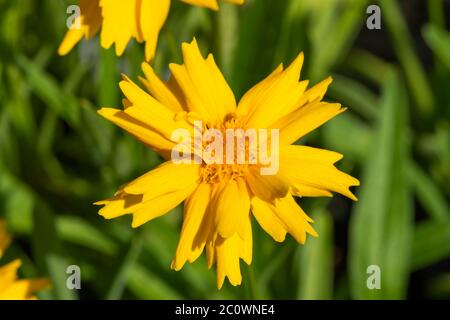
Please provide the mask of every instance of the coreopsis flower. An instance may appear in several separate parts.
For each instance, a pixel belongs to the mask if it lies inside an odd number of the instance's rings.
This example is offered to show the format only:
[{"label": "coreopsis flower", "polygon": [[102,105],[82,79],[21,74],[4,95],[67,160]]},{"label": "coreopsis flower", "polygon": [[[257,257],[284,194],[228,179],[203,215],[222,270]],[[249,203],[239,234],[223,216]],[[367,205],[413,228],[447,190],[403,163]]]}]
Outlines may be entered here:
[{"label": "coreopsis flower", "polygon": [[[118,56],[122,55],[130,39],[135,39],[140,43],[145,42],[145,54],[147,62],[153,58],[157,45],[159,33],[163,26],[167,18],[169,12],[171,0],[79,0],[80,16],[73,20],[71,27],[65,36],[58,50],[59,55],[65,55],[72,50],[75,45],[84,38],[88,39],[91,38],[100,31],[101,46],[106,49],[110,48],[115,42],[115,51]],[[219,9],[217,0],[182,0],[183,2],[216,10]],[[236,4],[243,4],[245,0],[224,0]]]},{"label": "coreopsis flower", "polygon": [[[308,81],[299,81],[304,57],[301,53],[286,70],[281,65],[266,78],[247,92],[238,103],[212,56],[203,58],[195,41],[182,44],[183,65],[170,64],[171,76],[167,82],[161,80],[146,62],[142,66],[145,77],[140,79],[146,91],[125,76],[119,85],[124,95],[124,109],[102,108],[98,113],[117,125],[160,154],[167,160],[162,165],[120,188],[112,198],[95,203],[103,206],[99,212],[106,220],[132,213],[132,227],[136,228],[151,220],[163,215],[184,201],[184,212],[180,238],[172,264],[173,269],[180,270],[186,262],[194,262],[205,249],[209,267],[217,265],[217,284],[220,289],[226,276],[232,285],[241,284],[240,258],[250,265],[252,260],[252,234],[251,217],[255,218],[259,224],[275,241],[282,242],[288,233],[301,244],[305,243],[307,235],[318,236],[311,225],[312,220],[297,203],[294,197],[332,196],[331,192],[336,192],[356,200],[349,187],[359,185],[359,181],[337,169],[334,165],[343,156],[335,152],[293,144],[299,139],[345,110],[339,103],[327,103],[322,100],[332,80],[328,78],[308,89]],[[269,162],[255,161],[255,157],[246,156],[237,162],[238,151],[228,158],[227,147],[211,149],[214,140],[198,134],[202,130],[213,131],[217,138],[235,132],[249,132],[254,129],[263,132],[274,131],[279,133],[265,140],[272,146],[266,153],[279,162],[277,170],[263,174],[262,169],[268,169]],[[249,139],[245,139],[243,151],[246,155],[251,153]],[[182,157],[182,161],[176,157],[184,151],[192,151],[191,159]],[[192,140],[179,141],[183,133],[190,133]],[[232,152],[239,145],[230,143]]]},{"label": "coreopsis flower", "polygon": [[[21,259],[16,259],[6,264],[7,265],[0,266],[0,300],[23,300],[36,299],[33,293],[49,287],[49,281],[46,279],[17,279],[17,272],[21,265]],[[0,219],[0,260],[12,240],[6,230],[5,222]]]}]

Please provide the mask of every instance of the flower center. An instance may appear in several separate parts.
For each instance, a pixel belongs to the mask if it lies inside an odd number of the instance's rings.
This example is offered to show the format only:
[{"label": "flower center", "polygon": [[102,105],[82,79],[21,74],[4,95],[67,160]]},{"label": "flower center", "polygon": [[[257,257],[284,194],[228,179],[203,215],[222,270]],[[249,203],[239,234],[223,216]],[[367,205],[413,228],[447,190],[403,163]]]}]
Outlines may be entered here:
[{"label": "flower center", "polygon": [[213,164],[208,165],[204,163],[201,166],[201,178],[202,182],[207,183],[215,184],[223,181],[227,181],[232,179],[236,179],[239,177],[243,177],[245,172],[245,165],[235,165],[221,164],[223,165]]},{"label": "flower center", "polygon": [[208,183],[216,183],[244,176],[248,166],[256,166],[260,171],[261,175],[272,175],[277,173],[279,168],[279,129],[257,129],[247,128],[239,117],[234,113],[227,115],[222,123],[210,127],[203,123],[194,113],[181,113],[176,118],[184,117],[194,128],[192,133],[183,128],[173,132],[171,138],[176,144],[172,151],[172,160],[176,163],[195,163],[201,165],[201,181]]},{"label": "flower center", "polygon": [[[244,176],[246,168],[249,164],[249,137],[246,136],[244,130],[240,128],[241,122],[237,115],[233,113],[226,116],[222,125],[217,128],[217,135],[207,140],[215,140],[203,142],[203,150],[208,156],[202,159],[201,170],[201,178],[204,183],[217,183]],[[209,156],[215,159],[214,163],[208,159]],[[219,144],[216,139],[223,139]],[[216,161],[221,159],[223,161]]]}]

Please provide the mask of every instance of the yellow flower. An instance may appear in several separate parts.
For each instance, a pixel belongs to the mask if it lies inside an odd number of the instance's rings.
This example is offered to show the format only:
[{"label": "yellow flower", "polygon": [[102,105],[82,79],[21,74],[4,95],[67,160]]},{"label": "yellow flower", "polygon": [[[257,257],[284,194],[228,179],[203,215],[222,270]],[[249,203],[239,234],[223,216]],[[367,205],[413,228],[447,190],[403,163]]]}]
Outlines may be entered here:
[{"label": "yellow flower", "polygon": [[[106,49],[110,48],[114,42],[117,56],[122,55],[130,39],[134,38],[140,43],[145,42],[145,54],[147,62],[153,58],[157,44],[159,33],[167,18],[170,6],[170,0],[79,0],[80,16],[74,20],[72,27],[66,34],[58,50],[59,55],[65,55],[70,52],[75,45],[84,38],[88,39],[94,36],[100,29],[101,46]],[[182,1],[195,5],[209,8],[213,10],[218,10],[218,5],[217,0],[183,0]],[[236,4],[243,4],[245,0],[224,0]]]},{"label": "yellow flower", "polygon": [[[17,278],[17,272],[21,265],[21,259],[17,259],[3,266],[0,266],[0,300],[23,300],[36,299],[33,293],[49,287],[49,282],[47,279],[19,280]],[[11,240],[10,236],[7,234],[6,229],[5,222],[0,219],[0,258],[2,257]]]},{"label": "yellow flower", "polygon": [[[311,225],[312,221],[297,204],[294,197],[332,196],[331,192],[336,192],[357,200],[348,187],[359,185],[358,180],[338,170],[334,165],[343,156],[335,152],[291,144],[345,110],[337,103],[321,102],[331,81],[330,77],[307,90],[308,81],[299,81],[303,60],[303,54],[299,55],[286,70],[281,65],[266,78],[247,92],[237,105],[234,95],[216,64],[212,55],[203,58],[195,41],[182,44],[184,65],[170,64],[171,78],[166,82],[162,81],[146,62],[142,65],[145,78],[140,79],[147,91],[143,90],[125,76],[119,85],[126,98],[123,100],[124,110],[102,108],[98,113],[122,128],[167,159],[162,165],[120,188],[113,198],[95,203],[104,206],[99,213],[108,220],[127,214],[133,214],[132,227],[137,227],[168,212],[185,200],[183,220],[179,242],[171,267],[179,271],[185,263],[195,261],[205,248],[209,267],[217,264],[217,284],[220,289],[226,276],[233,285],[241,284],[240,258],[250,265],[252,258],[252,240],[251,215],[256,219],[260,226],[278,242],[284,241],[286,234],[291,234],[301,245],[305,242],[306,234],[317,235]],[[181,128],[195,133],[193,123],[202,120],[205,128],[214,128],[222,132],[227,129],[279,129],[279,171],[273,175],[260,174],[261,163],[253,164],[248,161],[243,164],[212,164],[201,159],[200,163],[187,163],[181,164],[170,159],[179,141],[172,134]]]}]

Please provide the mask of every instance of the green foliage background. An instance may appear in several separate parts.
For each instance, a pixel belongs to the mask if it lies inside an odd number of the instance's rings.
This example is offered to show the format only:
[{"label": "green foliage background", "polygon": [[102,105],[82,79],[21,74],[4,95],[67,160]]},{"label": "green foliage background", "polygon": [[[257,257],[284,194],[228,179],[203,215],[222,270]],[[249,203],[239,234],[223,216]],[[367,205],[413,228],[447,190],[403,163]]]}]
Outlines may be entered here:
[{"label": "green foliage background", "polygon": [[[315,220],[320,238],[308,238],[306,246],[298,246],[290,237],[283,245],[274,242],[254,224],[254,262],[250,268],[242,263],[243,285],[235,288],[227,283],[220,292],[215,288],[215,271],[207,270],[204,258],[176,273],[169,268],[177,243],[181,218],[181,208],[136,230],[130,228],[130,216],[107,222],[99,216],[93,202],[111,195],[122,184],[156,166],[162,159],[95,113],[100,106],[119,106],[121,97],[118,85],[121,71],[137,79],[143,57],[143,46],[132,43],[122,58],[117,58],[112,50],[101,50],[97,39],[84,43],[66,57],[56,56],[56,49],[65,32],[66,8],[72,2],[60,0],[0,0],[0,217],[6,219],[14,241],[2,263],[19,256],[24,260],[21,276],[50,276],[53,290],[41,294],[41,298],[81,299],[232,299],[371,299],[450,298],[450,214],[448,209],[450,164],[449,116],[450,96],[450,34],[446,26],[450,5],[449,1],[439,0],[394,1],[390,0],[248,0],[243,8],[224,4],[218,13],[189,6],[174,0],[169,20],[161,34],[155,67],[166,78],[168,62],[180,62],[180,44],[196,35],[204,52],[213,52],[238,98],[281,62],[288,63],[301,51],[305,51],[306,63],[302,76],[313,84],[331,74],[335,80],[326,99],[339,102],[350,109],[300,142],[341,152],[346,156],[338,167],[361,179],[362,185],[356,191],[361,201],[354,203],[337,195],[332,199],[301,199],[300,203]],[[382,11],[382,30],[370,31],[365,27],[368,4],[379,4]],[[66,266],[78,264],[82,271],[82,291],[66,290]],[[382,274],[382,290],[367,290],[368,265],[380,265]]]}]

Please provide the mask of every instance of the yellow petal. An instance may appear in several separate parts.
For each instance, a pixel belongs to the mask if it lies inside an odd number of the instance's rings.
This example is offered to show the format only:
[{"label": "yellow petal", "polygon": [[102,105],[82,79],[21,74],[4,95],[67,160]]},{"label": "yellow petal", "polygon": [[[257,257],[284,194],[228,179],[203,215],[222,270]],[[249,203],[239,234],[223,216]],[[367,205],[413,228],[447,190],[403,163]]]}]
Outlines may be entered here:
[{"label": "yellow petal", "polygon": [[251,202],[251,206],[253,215],[259,224],[263,229],[266,232],[277,242],[284,242],[286,235],[286,228],[282,222],[280,221],[275,212],[275,208],[268,203],[259,199],[258,197],[253,197]]},{"label": "yellow petal", "polygon": [[183,92],[190,111],[200,114],[203,119],[212,127],[222,123],[226,115],[235,112],[236,108],[236,102],[232,92],[214,61],[213,55],[209,55],[207,59],[203,58],[198,47],[195,38],[191,44],[185,43],[182,45],[184,65],[171,64],[170,69],[174,78]]},{"label": "yellow petal", "polygon": [[0,300],[25,300],[27,299],[28,291],[28,287],[27,283],[17,281],[8,286],[2,290],[0,292]]},{"label": "yellow petal", "polygon": [[212,245],[217,238],[217,231],[215,226],[216,216],[216,212],[214,208],[212,199],[216,199],[222,190],[224,185],[217,183],[215,184],[210,184],[211,191],[210,196],[209,204],[207,208],[202,222],[197,235],[194,241],[194,247],[200,247],[206,244],[208,264],[209,269],[211,267],[213,262],[214,262],[215,252],[208,244]]},{"label": "yellow petal", "polygon": [[186,3],[190,4],[207,8],[214,10],[218,10],[219,9],[218,5],[217,0],[180,0]]},{"label": "yellow petal", "polygon": [[149,61],[153,59],[155,52],[157,44],[159,33],[165,22],[167,18],[169,12],[170,4],[170,0],[142,0],[141,3],[139,24],[142,39],[146,42],[145,51],[146,60]]},{"label": "yellow petal", "polygon": [[348,187],[359,185],[359,181],[347,174],[342,172],[335,167],[334,163],[341,159],[342,155],[331,151],[308,147],[300,146],[282,146],[280,149],[280,169],[279,174],[283,176],[291,182],[297,190],[301,190],[303,186],[310,187],[328,192],[332,191],[337,192],[355,200],[356,198]]},{"label": "yellow petal", "polygon": [[230,3],[241,5],[244,4],[245,0],[223,0]]},{"label": "yellow petal", "polygon": [[156,168],[127,184],[122,188],[127,194],[143,195],[143,202],[150,200],[162,194],[169,193],[179,189],[185,188],[199,181],[199,172],[200,166],[196,164],[178,164],[168,161]]},{"label": "yellow petal", "polygon": [[280,129],[280,145],[290,145],[299,139],[320,126],[339,114],[345,111],[347,109],[341,107],[341,105],[337,103],[332,103],[320,102],[317,100],[310,103],[285,116],[275,123],[272,127]]},{"label": "yellow petal", "polygon": [[215,250],[214,243],[212,242],[210,242],[206,244],[206,256],[208,269],[212,269],[211,268],[214,264],[216,259],[215,255]]},{"label": "yellow petal", "polygon": [[191,262],[195,261],[202,252],[205,245],[205,240],[198,243],[195,240],[198,234],[201,224],[204,219],[211,195],[211,185],[209,184],[202,183],[197,188],[185,202],[184,210],[183,223],[179,241],[174,259],[172,263],[172,268],[179,271],[187,261]]},{"label": "yellow petal", "polygon": [[16,281],[8,286],[2,290],[0,290],[0,300],[23,300],[36,299],[36,297],[32,294],[43,289],[50,287],[50,282],[46,279],[26,279],[24,280],[20,280]]},{"label": "yellow petal", "polygon": [[318,188],[303,184],[298,184],[293,183],[291,186],[291,192],[294,196],[303,197],[332,197],[332,193],[326,190]]},{"label": "yellow petal", "polygon": [[195,190],[196,186],[195,183],[189,187],[182,189],[178,190],[174,192],[162,195],[147,201],[142,204],[142,207],[133,213],[132,227],[136,228],[151,220],[152,220],[165,214],[176,207],[182,202]]},{"label": "yellow petal", "polygon": [[16,259],[12,261],[5,265],[0,267],[0,292],[2,291],[10,285],[16,280],[17,276],[17,272],[21,265],[22,264],[20,259]]},{"label": "yellow petal", "polygon": [[102,108],[97,112],[103,117],[125,130],[137,139],[162,155],[164,158],[169,159],[171,154],[172,149],[175,145],[174,143],[159,133],[155,132],[151,127],[142,122],[137,120],[123,111],[111,108]]},{"label": "yellow petal", "polygon": [[283,66],[281,63],[271,74],[249,90],[248,92],[244,94],[238,105],[236,112],[240,117],[247,117],[252,109],[253,109],[263,97],[268,89],[269,89],[273,81],[283,70]]},{"label": "yellow petal", "polygon": [[171,136],[175,130],[182,128],[187,130],[193,133],[193,126],[184,119],[176,119],[176,115],[173,110],[166,107],[140,88],[128,78],[124,76],[124,80],[120,82],[120,86],[126,98],[124,100],[125,110],[121,111],[116,109],[106,108],[102,108],[98,113],[127,131],[139,140],[149,146],[167,159],[170,157],[172,150],[175,145],[171,140]]},{"label": "yellow petal", "polygon": [[158,100],[161,104],[172,110],[174,112],[179,112],[183,111],[182,103],[176,95],[169,87],[167,83],[163,82],[155,73],[152,67],[146,63],[142,63],[142,69],[145,75],[145,78],[140,78],[141,81],[154,98]]},{"label": "yellow petal", "polygon": [[282,198],[286,196],[289,190],[289,182],[282,176],[278,174],[276,175],[272,175],[262,176],[260,173],[258,168],[249,168],[246,174],[246,179],[250,189],[254,195],[267,202],[272,203],[274,202],[276,198]]},{"label": "yellow petal", "polygon": [[220,290],[224,282],[225,277],[227,277],[232,285],[236,286],[241,284],[242,278],[240,271],[240,244],[239,237],[236,233],[235,235],[229,238],[225,239],[219,237],[215,243],[215,253],[217,268],[217,285]]},{"label": "yellow petal", "polygon": [[[219,8],[217,1],[218,0],[180,0],[182,1],[190,4],[199,6],[207,8],[214,10],[218,10]],[[240,5],[244,4],[245,0],[224,0],[227,2]]]},{"label": "yellow petal", "polygon": [[172,192],[159,195],[158,196],[146,201],[142,201],[142,196],[130,195],[122,192],[112,198],[96,202],[95,205],[105,205],[98,213],[106,219],[112,219],[127,214],[133,214],[132,228],[136,228],[147,222],[165,214],[177,206],[182,202],[192,193],[196,186],[195,184],[192,185],[182,189],[178,189]]},{"label": "yellow petal", "polygon": [[139,25],[136,18],[138,0],[129,0],[125,1],[119,0],[100,0],[100,5],[102,9],[102,14],[103,18],[101,34],[101,46],[106,49],[110,48],[113,43],[115,43],[116,54],[121,57],[130,39],[139,37]]},{"label": "yellow petal", "polygon": [[244,261],[246,264],[250,265],[252,261],[253,246],[252,231],[251,218],[250,214],[246,214],[248,215],[243,219],[243,225],[244,231],[242,237],[239,233],[240,239],[240,256]]},{"label": "yellow petal", "polygon": [[148,221],[165,214],[179,204],[191,194],[194,189],[198,184],[198,165],[194,165],[175,164],[170,161],[164,164],[126,185],[112,198],[94,203],[97,205],[105,205],[98,213],[107,219],[115,218],[127,214],[133,214],[133,221],[132,226],[137,227]]},{"label": "yellow petal", "polygon": [[143,90],[128,78],[124,76],[125,80],[121,81],[119,85],[125,96],[132,104],[132,106],[125,109],[125,112],[163,135],[167,138],[170,139],[174,130],[182,128],[189,130],[193,130],[192,126],[182,119],[175,120],[175,115],[174,111],[163,105]]},{"label": "yellow petal", "polygon": [[99,0],[80,0],[79,4],[80,10],[80,17],[73,22],[80,25],[80,28],[76,29],[69,29],[64,38],[58,49],[58,55],[65,55],[70,52],[75,45],[83,38],[90,38],[97,33],[101,26],[102,21],[101,14],[101,9],[99,6]]},{"label": "yellow petal", "polygon": [[104,206],[99,210],[99,215],[103,216],[106,219],[113,219],[126,214],[130,214],[136,211],[142,207],[143,203],[143,195],[131,195],[121,191],[119,191],[114,197],[96,202],[95,205],[100,205]]},{"label": "yellow petal", "polygon": [[213,200],[214,204],[216,230],[222,238],[228,238],[232,236],[240,229],[240,236],[244,237],[244,220],[248,215],[250,208],[250,200],[246,185],[243,179],[239,178],[237,180],[232,179],[226,183],[216,199]]},{"label": "yellow petal", "polygon": [[301,99],[297,102],[297,107],[301,107],[308,103],[315,101],[321,101],[324,97],[327,91],[329,86],[332,82],[333,81],[332,77],[329,77],[324,80],[309,89],[302,95]]},{"label": "yellow petal", "polygon": [[272,77],[261,90],[259,94],[253,99],[250,111],[245,122],[245,127],[250,128],[268,128],[277,120],[296,108],[299,100],[307,88],[308,81],[299,82],[300,74],[304,59],[303,53],[301,53],[286,70]]},{"label": "yellow petal", "polygon": [[313,222],[312,221],[295,201],[291,195],[289,195],[282,199],[277,199],[274,211],[279,219],[283,222],[287,230],[294,238],[298,243],[303,244],[305,243],[307,233],[315,237],[318,236],[316,232],[308,222]]},{"label": "yellow petal", "polygon": [[51,285],[49,279],[45,278],[38,278],[34,279],[27,279],[19,280],[26,282],[28,286],[28,292],[31,293],[37,292],[51,287]]}]

